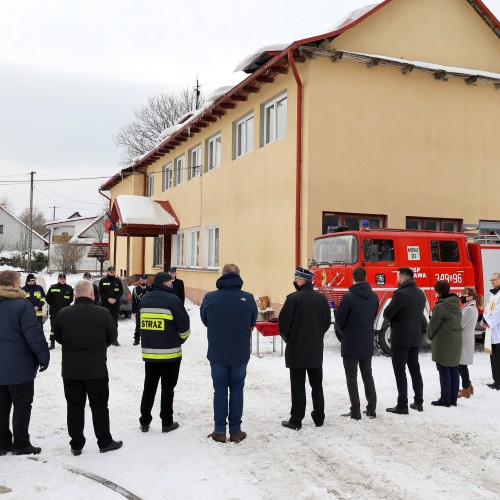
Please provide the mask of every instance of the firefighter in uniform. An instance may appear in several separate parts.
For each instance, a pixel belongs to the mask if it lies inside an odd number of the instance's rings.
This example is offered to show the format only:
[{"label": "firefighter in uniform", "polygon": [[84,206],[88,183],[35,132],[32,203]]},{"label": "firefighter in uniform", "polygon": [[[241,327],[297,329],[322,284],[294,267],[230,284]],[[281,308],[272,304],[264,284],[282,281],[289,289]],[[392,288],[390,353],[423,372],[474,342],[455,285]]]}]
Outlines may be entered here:
[{"label": "firefighter in uniform", "polygon": [[[116,275],[115,267],[112,266],[107,269],[107,275],[99,281],[99,294],[101,298],[101,305],[110,311],[116,325],[118,325],[118,318],[121,298],[123,293],[123,286],[121,280]],[[118,339],[111,344],[118,347],[119,345]]]},{"label": "firefighter in uniform", "polygon": [[136,320],[136,328],[134,334],[134,341],[133,345],[138,345],[140,342],[140,334],[139,315],[137,315],[138,310],[142,297],[146,294],[151,291],[151,287],[147,285],[147,275],[141,275],[139,278],[139,285],[134,288],[132,295],[132,312]]},{"label": "firefighter in uniform", "polygon": [[170,267],[168,271],[168,272],[173,278],[172,287],[184,306],[185,300],[185,291],[184,284],[183,280],[179,279],[177,276],[177,268],[175,267]]},{"label": "firefighter in uniform", "polygon": [[182,350],[181,346],[190,335],[190,319],[183,305],[171,287],[172,276],[164,272],[160,272],[155,275],[151,292],[144,296],[139,304],[140,330],[142,352],[145,368],[145,378],[140,410],[142,415],[139,420],[142,432],[148,432],[152,417],[151,412],[153,407],[158,383],[161,378],[161,406],[160,417],[162,421],[162,432],[169,432],[178,428],[179,424],[173,421],[173,409],[174,389],[177,383],[182,356]]},{"label": "firefighter in uniform", "polygon": [[[99,294],[98,287],[93,283],[92,282],[94,293],[94,304],[98,304],[99,300]],[[92,281],[92,276],[90,272],[85,272],[82,278],[88,281]]]},{"label": "firefighter in uniform", "polygon": [[47,293],[46,300],[49,306],[49,312],[51,328],[50,341],[49,349],[54,349],[55,347],[54,326],[57,316],[60,310],[70,305],[73,301],[73,288],[66,283],[66,274],[61,272],[58,276],[58,282],[50,287]]},{"label": "firefighter in uniform", "polygon": [[43,313],[42,309],[46,301],[45,293],[42,286],[36,284],[36,278],[34,274],[31,273],[27,275],[25,286],[22,287],[22,289],[26,294],[26,298],[33,306],[35,310],[35,313],[40,324],[43,325]]}]

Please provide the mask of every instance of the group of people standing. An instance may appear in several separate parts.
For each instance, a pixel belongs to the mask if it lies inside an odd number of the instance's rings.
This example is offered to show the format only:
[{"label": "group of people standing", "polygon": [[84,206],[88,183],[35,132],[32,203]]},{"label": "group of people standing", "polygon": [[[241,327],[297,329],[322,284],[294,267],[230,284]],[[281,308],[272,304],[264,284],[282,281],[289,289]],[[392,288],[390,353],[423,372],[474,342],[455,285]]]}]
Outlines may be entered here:
[{"label": "group of people standing", "polygon": [[[108,300],[120,289],[111,266],[97,289],[86,276],[69,291],[62,273],[48,292],[46,300],[55,304],[51,317],[51,338],[62,345],[62,375],[67,407],[67,421],[71,452],[79,456],[86,442],[84,435],[84,413],[87,396],[92,410],[94,430],[101,453],[116,450],[124,444],[112,438],[108,411],[109,381],[106,363],[106,348],[117,343],[117,300]],[[21,285],[19,272],[3,271],[0,275],[0,317],[7,319],[0,333],[0,454],[36,454],[42,451],[31,444],[28,431],[36,372],[42,372],[49,366],[50,354],[38,313],[43,305],[41,292],[35,305]],[[257,319],[257,308],[253,295],[244,291],[239,268],[234,264],[226,264],[216,283],[217,290],[206,294],[200,308],[201,321],[207,327],[208,351],[213,387],[214,430],[207,436],[217,442],[226,442],[229,426],[229,441],[239,443],[248,436],[241,428],[243,411],[243,392],[251,348],[251,334]],[[178,380],[182,358],[182,345],[190,336],[190,318],[185,308],[182,283],[182,301],[174,286],[176,269],[172,273],[158,272],[149,288],[144,275],[134,291],[134,311],[145,371],[139,423],[141,432],[148,432],[153,419],[152,410],[158,386],[161,379],[160,417],[162,432],[170,432],[180,427],[173,417],[174,390]],[[330,307],[326,298],[313,289],[314,273],[297,266],[293,282],[296,291],[288,295],[278,318],[279,332],[286,344],[285,362],[290,371],[291,401],[290,418],[281,422],[284,428],[300,430],[306,411],[306,375],[312,390],[312,420],[317,427],[323,426],[325,418],[322,366],[325,334],[330,327]],[[474,351],[474,330],[482,300],[473,287],[465,287],[459,297],[451,292],[449,282],[440,280],[433,286],[439,298],[426,331],[432,342],[432,356],[440,375],[441,396],[430,404],[446,407],[456,406],[458,397],[469,398],[474,392],[468,370]],[[373,326],[378,309],[378,298],[366,281],[366,269],[357,266],[352,273],[353,283],[336,309],[336,326],[341,336],[341,349],[351,407],[343,416],[361,420],[361,404],[358,391],[357,374],[359,366],[367,400],[365,416],[376,419],[377,396],[370,363],[374,353]],[[398,393],[397,405],[386,409],[390,413],[409,414],[408,408],[423,412],[423,384],[418,357],[424,322],[425,295],[416,285],[411,268],[397,270],[398,287],[383,315],[391,328],[392,361]],[[493,378],[490,388],[500,391],[500,275],[496,272],[491,279],[494,288],[481,320],[486,332],[485,349],[490,352]],[[412,380],[415,401],[408,405],[407,366]],[[96,308],[96,292],[108,306]],[[62,304],[74,296],[75,300],[71,308]],[[9,427],[10,413],[13,406],[13,433]],[[32,278],[28,276],[29,287],[37,294]],[[459,375],[462,379],[462,388],[459,392]]]}]

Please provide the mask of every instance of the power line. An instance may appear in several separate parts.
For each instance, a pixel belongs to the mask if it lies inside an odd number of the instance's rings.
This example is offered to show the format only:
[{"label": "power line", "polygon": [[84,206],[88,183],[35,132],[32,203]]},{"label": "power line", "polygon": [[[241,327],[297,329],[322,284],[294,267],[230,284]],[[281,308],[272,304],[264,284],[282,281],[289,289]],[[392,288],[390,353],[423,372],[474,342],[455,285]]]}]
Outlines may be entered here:
[{"label": "power line", "polygon": [[67,199],[78,203],[94,205],[101,206],[102,204],[103,203],[86,202],[77,200],[73,198],[68,197],[55,192],[44,186],[39,186],[42,187],[43,187],[43,189],[50,192],[59,197]]}]

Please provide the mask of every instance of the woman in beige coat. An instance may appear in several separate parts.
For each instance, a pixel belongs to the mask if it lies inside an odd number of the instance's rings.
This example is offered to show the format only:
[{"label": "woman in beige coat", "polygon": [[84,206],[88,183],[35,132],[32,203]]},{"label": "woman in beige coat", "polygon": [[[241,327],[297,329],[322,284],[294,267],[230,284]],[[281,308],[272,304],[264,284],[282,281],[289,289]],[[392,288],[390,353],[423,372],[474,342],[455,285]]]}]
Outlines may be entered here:
[{"label": "woman in beige coat", "polygon": [[483,297],[477,294],[475,287],[468,286],[462,290],[460,299],[463,305],[461,312],[462,314],[462,346],[461,357],[459,367],[460,376],[462,381],[462,388],[458,394],[458,398],[462,397],[469,398],[475,392],[470,380],[468,366],[473,364],[474,349],[475,343],[475,330],[478,317],[478,307],[483,308]]}]

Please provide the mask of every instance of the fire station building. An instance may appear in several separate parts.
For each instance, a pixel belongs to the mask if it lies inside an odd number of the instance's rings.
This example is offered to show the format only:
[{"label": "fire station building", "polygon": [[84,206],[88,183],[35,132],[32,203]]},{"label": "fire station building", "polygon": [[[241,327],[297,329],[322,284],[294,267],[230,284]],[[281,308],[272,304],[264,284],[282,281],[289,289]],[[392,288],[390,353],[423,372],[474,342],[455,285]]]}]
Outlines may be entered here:
[{"label": "fire station building", "polygon": [[120,275],[130,278],[143,273],[152,274],[176,265],[188,297],[198,303],[206,291],[213,290],[224,262],[239,264],[245,288],[256,296],[269,295],[276,310],[291,290],[295,265],[307,266],[315,237],[340,224],[359,229],[361,220],[367,219],[371,227],[383,227],[461,231],[470,223],[482,231],[500,230],[499,186],[500,181],[500,23],[487,8],[487,0],[388,0],[355,12],[332,31],[261,52],[246,61],[243,70],[249,75],[238,85],[215,94],[207,104],[161,135],[154,149],[104,183],[100,189],[110,195],[110,258]]}]

